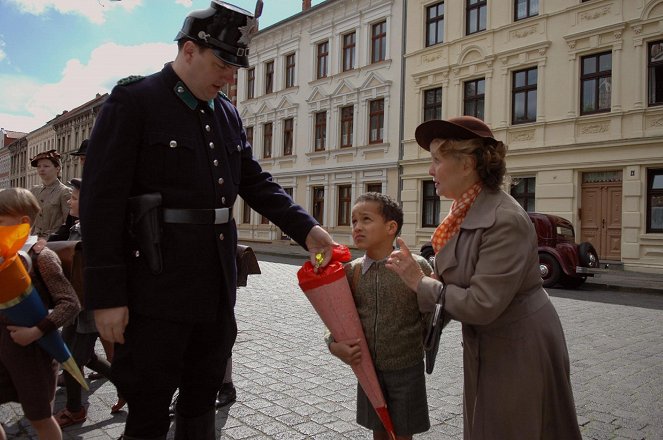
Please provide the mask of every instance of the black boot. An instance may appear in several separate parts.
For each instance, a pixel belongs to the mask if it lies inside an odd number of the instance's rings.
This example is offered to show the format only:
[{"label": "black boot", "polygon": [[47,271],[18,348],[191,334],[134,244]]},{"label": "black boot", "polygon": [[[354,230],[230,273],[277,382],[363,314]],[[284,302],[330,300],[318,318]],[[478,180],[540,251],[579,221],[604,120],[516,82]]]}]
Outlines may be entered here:
[{"label": "black boot", "polygon": [[236,400],[236,390],[232,382],[227,383],[223,383],[218,393],[216,401],[216,408],[219,408],[228,405]]},{"label": "black boot", "polygon": [[161,436],[152,438],[143,438],[133,437],[125,435],[123,435],[117,440],[166,440],[166,435]]},{"label": "black boot", "polygon": [[215,415],[215,410],[211,409],[206,413],[196,417],[186,418],[177,413],[175,417],[175,433],[174,440],[216,440]]}]

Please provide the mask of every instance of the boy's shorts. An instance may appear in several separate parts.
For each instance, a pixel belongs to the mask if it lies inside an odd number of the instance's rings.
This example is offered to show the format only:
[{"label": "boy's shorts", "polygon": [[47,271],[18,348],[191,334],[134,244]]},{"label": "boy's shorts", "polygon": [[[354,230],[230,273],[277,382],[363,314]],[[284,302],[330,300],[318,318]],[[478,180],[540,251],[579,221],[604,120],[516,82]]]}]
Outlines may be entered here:
[{"label": "boy's shorts", "polygon": [[13,401],[21,404],[25,417],[29,420],[33,421],[45,419],[52,416],[52,402],[55,396],[56,378],[58,367],[58,363],[36,344],[36,342],[24,347],[15,343],[4,326],[0,324],[0,404]]},{"label": "boy's shorts", "polygon": [[[424,365],[423,361],[416,365],[400,370],[384,372],[376,371],[378,378],[396,434],[402,436],[406,436],[424,432],[430,429],[430,424],[424,373]],[[385,429],[360,385],[358,385],[357,400],[357,423],[373,431],[385,431]]]}]

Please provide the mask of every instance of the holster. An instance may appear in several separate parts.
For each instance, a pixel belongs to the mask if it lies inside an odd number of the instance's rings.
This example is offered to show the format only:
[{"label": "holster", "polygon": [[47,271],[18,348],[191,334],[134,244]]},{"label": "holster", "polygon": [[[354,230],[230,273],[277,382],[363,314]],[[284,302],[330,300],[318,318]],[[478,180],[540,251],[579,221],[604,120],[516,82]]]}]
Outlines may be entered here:
[{"label": "holster", "polygon": [[160,274],[163,269],[163,265],[161,248],[162,222],[163,217],[161,207],[162,201],[162,197],[160,193],[149,193],[128,198],[128,228],[130,236],[135,242],[148,267],[153,274]]}]

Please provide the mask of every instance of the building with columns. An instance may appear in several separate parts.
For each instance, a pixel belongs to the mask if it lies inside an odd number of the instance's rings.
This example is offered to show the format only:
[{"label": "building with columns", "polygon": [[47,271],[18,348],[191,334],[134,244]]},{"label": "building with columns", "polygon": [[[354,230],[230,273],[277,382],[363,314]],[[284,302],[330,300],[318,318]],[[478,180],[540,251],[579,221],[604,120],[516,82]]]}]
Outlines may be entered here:
[{"label": "building with columns", "polygon": [[[262,30],[252,38],[249,58],[250,68],[240,70],[238,78],[238,105],[255,156],[266,170],[341,243],[352,244],[350,211],[354,198],[367,191],[380,191],[397,198],[399,190],[398,160],[400,156],[400,133],[403,18],[402,2],[391,0],[328,0],[313,7],[304,0],[302,12]],[[239,200],[234,210],[240,239],[290,243],[280,230]]]},{"label": "building with columns", "polygon": [[663,0],[517,0],[500,3],[477,0],[439,1],[408,1],[403,112],[402,201],[407,220],[402,234],[407,242],[420,244],[428,240],[440,218],[449,210],[450,202],[436,203],[432,178],[428,175],[429,153],[418,147],[413,137],[416,126],[425,120],[470,114],[487,122],[497,137],[510,146],[507,158],[508,190],[528,210],[557,214],[574,222],[577,241],[591,241],[604,261],[622,262],[626,268],[647,271],[663,270],[663,27]]}]

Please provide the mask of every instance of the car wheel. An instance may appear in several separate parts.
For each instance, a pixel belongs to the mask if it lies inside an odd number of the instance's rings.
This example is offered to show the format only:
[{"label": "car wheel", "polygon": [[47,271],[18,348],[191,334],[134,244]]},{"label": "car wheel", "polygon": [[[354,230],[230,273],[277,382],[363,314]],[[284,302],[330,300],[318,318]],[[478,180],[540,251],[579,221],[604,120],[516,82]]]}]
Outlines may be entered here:
[{"label": "car wheel", "polygon": [[432,246],[430,243],[426,243],[421,247],[420,251],[420,255],[426,259],[432,268],[433,266],[434,268],[435,258],[435,254]]},{"label": "car wheel", "polygon": [[579,243],[578,249],[578,253],[579,261],[582,267],[599,268],[600,264],[598,255],[595,249],[591,243],[587,242]]},{"label": "car wheel", "polygon": [[585,282],[587,277],[585,276],[571,277],[573,276],[563,275],[560,281],[561,285],[565,288],[571,289],[575,289],[581,286]]},{"label": "car wheel", "polygon": [[539,265],[541,277],[543,281],[543,286],[547,288],[552,287],[557,284],[560,280],[562,271],[560,266],[558,262],[552,255],[545,253],[539,253]]}]

